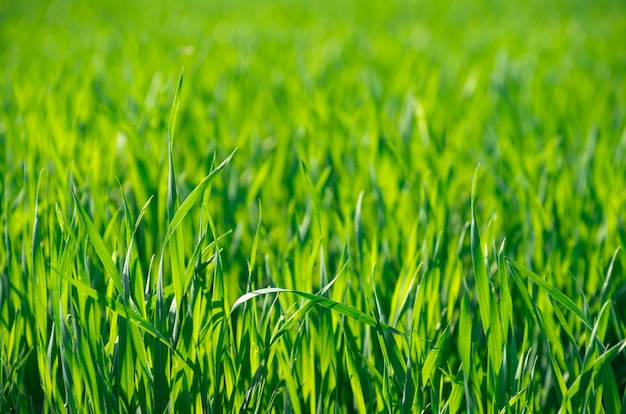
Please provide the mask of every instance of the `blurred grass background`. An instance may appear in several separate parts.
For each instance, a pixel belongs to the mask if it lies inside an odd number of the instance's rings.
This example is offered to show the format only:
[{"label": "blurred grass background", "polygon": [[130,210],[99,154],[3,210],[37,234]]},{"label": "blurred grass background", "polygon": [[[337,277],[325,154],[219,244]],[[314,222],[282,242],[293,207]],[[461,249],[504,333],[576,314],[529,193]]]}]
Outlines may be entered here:
[{"label": "blurred grass background", "polygon": [[[229,177],[224,177],[222,206],[224,230],[242,225],[244,240],[254,233],[258,198],[264,201],[266,228],[280,227],[290,201],[301,202],[306,194],[302,175],[297,173],[300,158],[307,163],[315,182],[330,166],[328,205],[341,214],[352,210],[359,192],[382,187],[380,200],[400,222],[429,181],[443,181],[450,172],[464,178],[444,191],[458,230],[466,218],[467,182],[478,162],[488,167],[483,202],[501,218],[497,231],[516,242],[533,243],[521,228],[527,225],[521,192],[537,198],[551,221],[558,219],[558,249],[577,242],[593,244],[605,238],[598,231],[623,240],[622,216],[626,142],[624,132],[626,55],[619,46],[626,37],[626,21],[620,2],[442,2],[287,2],[114,2],[6,2],[1,8],[2,112],[3,174],[36,176],[41,168],[54,168],[58,188],[66,188],[66,171],[78,177],[104,200],[120,179],[141,204],[151,195],[165,192],[165,128],[174,85],[182,66],[186,74],[175,157],[183,186],[198,182],[207,171],[214,151],[225,154],[237,146],[239,150]],[[375,192],[369,192],[365,202],[375,204]],[[526,254],[549,247],[529,246]],[[156,210],[145,219],[158,223]],[[281,247],[281,236],[268,238]],[[609,256],[616,243],[610,243],[604,256]],[[164,214],[163,203],[151,206]]]}]

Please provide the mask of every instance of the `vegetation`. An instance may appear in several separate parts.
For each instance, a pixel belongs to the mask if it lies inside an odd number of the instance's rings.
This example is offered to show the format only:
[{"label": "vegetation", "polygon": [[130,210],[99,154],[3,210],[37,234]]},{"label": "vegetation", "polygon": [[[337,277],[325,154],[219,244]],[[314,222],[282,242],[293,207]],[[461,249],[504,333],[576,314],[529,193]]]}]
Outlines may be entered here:
[{"label": "vegetation", "polygon": [[421,1],[276,1],[92,2],[33,0],[0,4],[0,233],[0,412],[13,412],[511,412],[626,413],[626,57],[621,48],[626,35],[626,15],[619,1]]}]

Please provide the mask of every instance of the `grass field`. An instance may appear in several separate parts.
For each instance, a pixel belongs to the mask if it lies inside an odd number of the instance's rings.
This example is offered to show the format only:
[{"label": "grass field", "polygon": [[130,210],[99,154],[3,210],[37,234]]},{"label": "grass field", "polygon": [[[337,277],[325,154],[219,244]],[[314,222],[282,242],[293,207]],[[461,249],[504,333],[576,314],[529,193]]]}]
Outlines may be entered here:
[{"label": "grass field", "polygon": [[0,3],[0,412],[227,412],[626,413],[626,9],[621,1],[391,1],[321,0],[316,2],[232,0],[170,2],[29,0]]}]

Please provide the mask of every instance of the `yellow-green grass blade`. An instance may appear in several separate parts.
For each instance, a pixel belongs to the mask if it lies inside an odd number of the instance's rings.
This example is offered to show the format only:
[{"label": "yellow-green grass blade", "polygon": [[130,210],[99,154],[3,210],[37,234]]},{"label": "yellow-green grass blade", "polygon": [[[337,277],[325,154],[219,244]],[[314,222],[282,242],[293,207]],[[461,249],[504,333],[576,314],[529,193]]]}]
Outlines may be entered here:
[{"label": "yellow-green grass blade", "polygon": [[248,276],[251,277],[256,261],[256,256],[257,254],[259,237],[262,218],[262,211],[260,199],[258,201],[259,215],[255,233],[253,241],[250,259],[248,263]]},{"label": "yellow-green grass blade", "polygon": [[441,350],[448,337],[450,324],[444,329],[441,333],[435,344],[428,354],[422,368],[422,385],[425,387],[430,380],[431,387],[435,386],[434,385],[434,373],[436,368],[436,364],[438,360]]},{"label": "yellow-green grass blade", "polygon": [[[367,409],[366,400],[368,400],[366,393],[367,390],[363,383],[363,379],[362,370],[363,368],[361,355],[358,354],[356,342],[355,338],[348,325],[344,325],[343,330],[345,341],[345,345],[343,349],[346,372],[351,389],[352,401],[355,407],[351,407],[361,413],[365,413]],[[347,384],[343,384],[343,388],[347,386]]]},{"label": "yellow-green grass blade", "polygon": [[171,155],[171,149],[173,146],[174,140],[174,136],[176,129],[177,118],[180,104],[180,93],[182,88],[184,73],[184,68],[181,68],[181,72],[177,83],[175,91],[172,105],[170,111],[168,126],[168,144],[170,148],[169,152]]},{"label": "yellow-green grass blade", "polygon": [[462,295],[459,322],[458,347],[464,375],[465,381],[471,381],[472,363],[471,359],[472,339],[472,320],[470,312],[470,300],[467,288],[464,282]]},{"label": "yellow-green grass blade", "polygon": [[502,323],[502,331],[506,342],[508,335],[509,329],[512,325],[513,307],[512,296],[509,287],[509,281],[506,269],[506,264],[504,254],[505,240],[503,240],[498,252],[497,265],[500,284],[500,308]]},{"label": "yellow-green grass blade", "polygon": [[284,409],[285,411],[302,412],[303,408],[300,400],[301,394],[300,390],[301,388],[298,379],[294,373],[293,364],[293,356],[282,342],[276,345],[278,347],[277,356],[278,363],[284,373],[284,378],[287,392]]},{"label": "yellow-green grass blade", "polygon": [[607,300],[608,295],[611,290],[611,282],[614,276],[614,272],[615,262],[619,253],[621,252],[621,246],[618,246],[615,250],[610,262],[605,280],[601,290],[601,301],[603,302]]},{"label": "yellow-green grass blade", "polygon": [[[385,362],[386,368],[393,376],[395,388],[393,395],[398,395],[406,381],[405,372],[406,374],[407,369],[399,348],[393,337],[392,337],[383,330],[379,329],[377,333],[380,348]],[[378,320],[383,323],[386,323],[378,295],[374,279],[375,265],[372,271],[372,283],[374,298],[376,306],[375,310]]]},{"label": "yellow-green grass blade", "polygon": [[[464,389],[464,385],[456,381],[452,382],[452,389],[450,393],[450,397],[448,401],[449,412],[452,414],[459,412],[463,401]],[[462,375],[457,375],[457,377],[462,376]],[[459,371],[459,374],[463,373]]]}]

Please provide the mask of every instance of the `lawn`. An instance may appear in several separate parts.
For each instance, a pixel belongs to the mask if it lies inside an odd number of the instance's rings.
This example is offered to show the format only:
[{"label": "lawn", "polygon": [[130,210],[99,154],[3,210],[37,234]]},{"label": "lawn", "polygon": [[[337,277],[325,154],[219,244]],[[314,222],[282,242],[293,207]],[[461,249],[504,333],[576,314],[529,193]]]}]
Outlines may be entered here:
[{"label": "lawn", "polygon": [[626,9],[621,1],[365,0],[235,0],[137,1],[4,0],[0,8],[0,412],[227,412],[626,413]]}]

